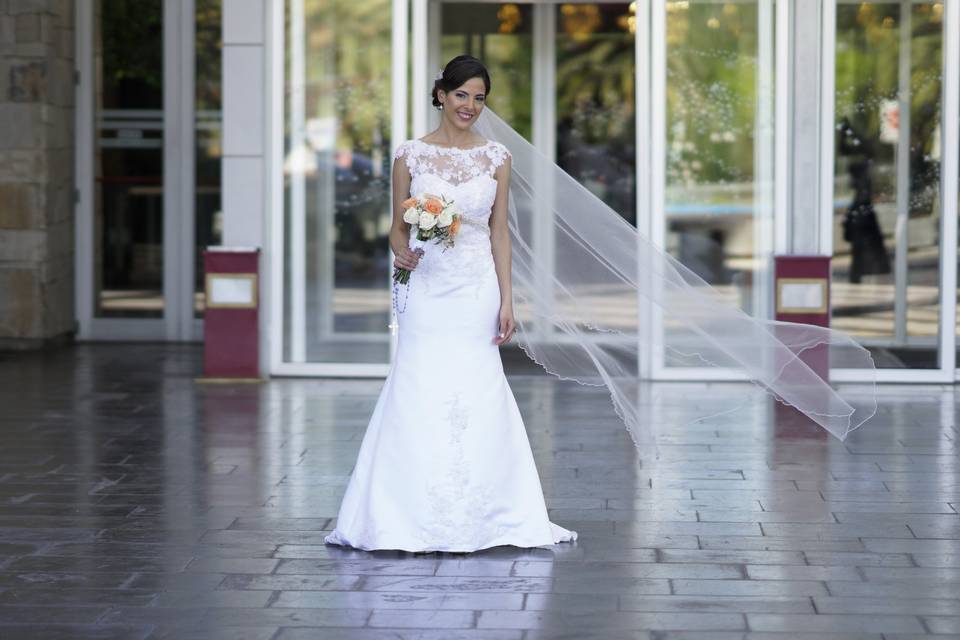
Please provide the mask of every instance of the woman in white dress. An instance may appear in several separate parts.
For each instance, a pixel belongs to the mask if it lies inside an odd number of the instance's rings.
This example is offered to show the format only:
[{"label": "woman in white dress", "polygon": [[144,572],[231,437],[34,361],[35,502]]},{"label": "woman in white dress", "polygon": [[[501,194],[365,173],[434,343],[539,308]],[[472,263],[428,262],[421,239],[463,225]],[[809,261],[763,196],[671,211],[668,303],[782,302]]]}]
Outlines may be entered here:
[{"label": "woman in white dress", "polygon": [[[472,129],[491,89],[489,73],[478,59],[460,55],[449,62],[435,82],[432,101],[441,114],[441,126],[423,138],[405,141],[395,152],[392,177],[393,223],[390,236],[398,267],[412,271],[409,284],[394,291],[399,329],[397,352],[366,431],[339,512],[334,531],[325,538],[328,543],[368,550],[469,552],[501,545],[534,547],[576,540],[577,533],[550,522],[528,437],[514,397],[503,372],[499,346],[509,341],[516,329],[511,284],[511,242],[507,218],[512,156],[503,144],[478,136]],[[453,248],[417,239],[403,219],[403,201],[426,193],[452,200],[462,219]]]}]

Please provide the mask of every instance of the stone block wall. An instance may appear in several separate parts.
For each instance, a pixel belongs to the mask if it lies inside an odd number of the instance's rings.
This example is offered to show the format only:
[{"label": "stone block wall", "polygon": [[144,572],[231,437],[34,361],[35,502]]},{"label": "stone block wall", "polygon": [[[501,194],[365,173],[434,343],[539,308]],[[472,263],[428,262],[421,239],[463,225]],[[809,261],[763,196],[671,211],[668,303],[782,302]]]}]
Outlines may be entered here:
[{"label": "stone block wall", "polygon": [[74,84],[74,9],[72,0],[0,0],[0,349],[36,348],[69,341],[74,331]]}]

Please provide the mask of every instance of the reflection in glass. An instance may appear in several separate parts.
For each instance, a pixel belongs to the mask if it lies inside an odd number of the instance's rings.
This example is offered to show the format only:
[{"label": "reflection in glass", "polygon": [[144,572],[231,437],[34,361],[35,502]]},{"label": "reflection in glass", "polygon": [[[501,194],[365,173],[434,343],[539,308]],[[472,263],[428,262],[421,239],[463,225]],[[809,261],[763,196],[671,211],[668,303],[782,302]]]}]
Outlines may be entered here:
[{"label": "reflection in glass", "polygon": [[771,249],[769,231],[773,208],[773,165],[774,133],[773,110],[774,54],[774,5],[766,0],[729,3],[695,1],[666,3],[665,246],[670,253],[745,311],[763,317],[770,316],[767,287],[754,287],[754,282],[762,282]]},{"label": "reflection in glass", "polygon": [[636,224],[635,70],[635,42],[632,4],[564,4],[556,6],[557,42],[556,80],[557,86],[557,164],[632,224]]},{"label": "reflection in glass", "polygon": [[203,252],[206,246],[222,244],[221,175],[222,108],[221,78],[222,74],[222,39],[221,26],[222,0],[196,0],[196,108],[195,138],[196,152],[195,246],[194,308],[196,317],[202,317],[205,302]]},{"label": "reflection in glass", "polygon": [[834,199],[833,325],[850,332],[869,346],[879,367],[934,368],[938,366],[939,301],[940,145],[942,3],[865,3],[837,5],[836,64],[836,129]]},{"label": "reflection in glass", "polygon": [[387,0],[290,0],[286,3],[285,118],[283,175],[285,194],[284,354],[287,362],[388,362],[389,338],[387,331],[390,307],[388,239],[390,216],[391,3]]},{"label": "reflection in glass", "polygon": [[95,101],[94,282],[94,312],[97,317],[158,317],[163,315],[163,47],[162,1],[158,0],[103,0],[95,4]]},{"label": "reflection in glass", "polygon": [[441,65],[460,54],[472,55],[483,61],[491,74],[492,86],[489,104],[502,118],[530,141],[532,134],[532,67],[533,51],[532,32],[533,12],[531,4],[456,3],[436,5],[441,12]]}]

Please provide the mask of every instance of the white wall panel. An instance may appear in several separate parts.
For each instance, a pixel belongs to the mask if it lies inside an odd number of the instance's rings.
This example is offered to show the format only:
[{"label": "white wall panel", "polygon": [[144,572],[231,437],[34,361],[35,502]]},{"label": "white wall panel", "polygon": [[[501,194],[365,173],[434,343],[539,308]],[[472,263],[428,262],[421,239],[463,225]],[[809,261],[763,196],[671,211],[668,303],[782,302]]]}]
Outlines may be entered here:
[{"label": "white wall panel", "polygon": [[264,160],[259,157],[224,157],[222,166],[223,184],[223,205],[226,218],[224,228],[223,244],[227,246],[263,246],[263,234]]},{"label": "white wall panel", "polygon": [[241,44],[263,44],[265,32],[264,27],[264,0],[223,0],[223,39],[224,45]]},{"label": "white wall panel", "polygon": [[223,54],[223,156],[250,155],[261,156],[264,152],[264,104],[266,93],[264,84],[264,51],[262,46],[224,46]]}]

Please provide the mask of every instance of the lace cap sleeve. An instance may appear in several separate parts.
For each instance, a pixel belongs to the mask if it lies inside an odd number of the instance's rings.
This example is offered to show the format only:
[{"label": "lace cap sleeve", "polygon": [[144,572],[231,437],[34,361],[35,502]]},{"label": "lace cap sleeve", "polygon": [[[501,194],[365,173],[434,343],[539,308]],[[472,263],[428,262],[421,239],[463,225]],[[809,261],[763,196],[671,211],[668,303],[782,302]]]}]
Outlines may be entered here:
[{"label": "lace cap sleeve", "polygon": [[409,156],[410,145],[410,141],[408,140],[401,143],[396,149],[393,156],[395,160]]},{"label": "lace cap sleeve", "polygon": [[507,159],[512,157],[510,152],[504,144],[495,141],[494,143],[490,145],[487,151],[487,156],[490,158],[493,169],[495,170],[501,166]]}]

